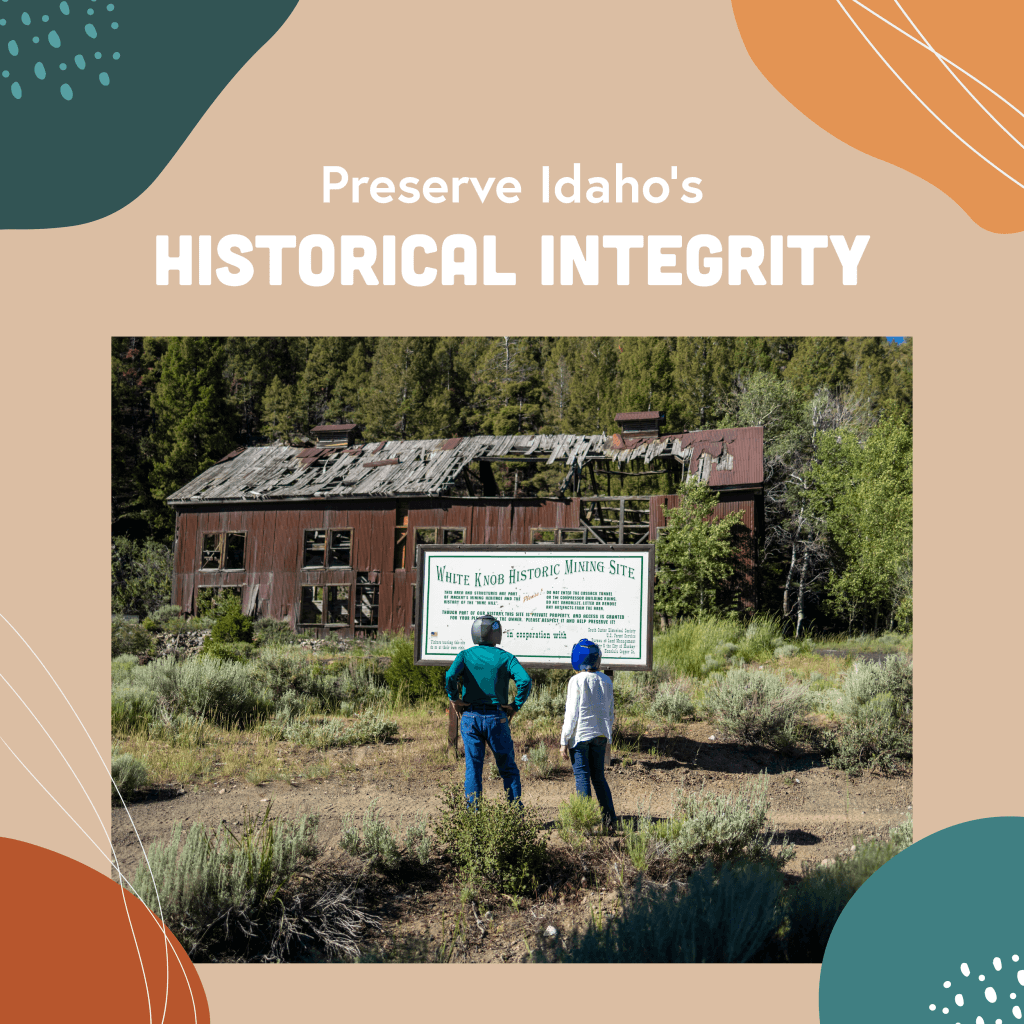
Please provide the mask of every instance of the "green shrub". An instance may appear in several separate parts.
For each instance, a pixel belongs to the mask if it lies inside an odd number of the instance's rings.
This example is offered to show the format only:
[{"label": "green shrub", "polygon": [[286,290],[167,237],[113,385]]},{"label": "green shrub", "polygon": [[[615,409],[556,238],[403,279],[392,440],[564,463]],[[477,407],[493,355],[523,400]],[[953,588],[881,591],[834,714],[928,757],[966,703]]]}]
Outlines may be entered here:
[{"label": "green shrub", "polygon": [[119,682],[112,684],[111,704],[111,729],[114,734],[148,733],[155,719],[158,699],[157,694],[143,686],[129,681]]},{"label": "green shrub", "polygon": [[716,685],[706,688],[703,699],[703,711],[717,722],[724,735],[749,743],[756,743],[788,754],[796,744],[803,726],[803,718],[813,707],[811,696],[803,684],[788,685],[781,676],[762,670],[733,669]]},{"label": "green shrub", "polygon": [[566,687],[558,688],[552,685],[545,685],[533,689],[530,696],[517,716],[528,721],[535,721],[548,719],[561,720],[564,716],[566,697]]},{"label": "green shrub", "polygon": [[362,847],[362,835],[359,827],[355,824],[350,816],[347,816],[342,820],[339,846],[351,855],[356,856],[360,854]]},{"label": "green shrub", "polygon": [[120,615],[112,617],[111,648],[111,654],[112,658],[127,654],[138,656],[152,654],[155,649],[153,638],[149,631],[140,623],[132,622]]},{"label": "green shrub", "polygon": [[349,724],[337,718],[316,717],[311,719],[290,720],[282,727],[282,738],[287,741],[321,750],[352,745],[365,745],[385,742],[398,734],[398,724],[375,712],[365,712]]},{"label": "green shrub", "polygon": [[181,618],[181,607],[173,604],[164,604],[155,609],[150,615],[156,623],[164,628],[168,622]]},{"label": "green shrub", "polygon": [[694,716],[697,710],[695,702],[688,691],[681,684],[672,684],[667,682],[660,685],[649,707],[649,713],[654,718],[669,722],[677,723]]},{"label": "green shrub", "polygon": [[554,769],[549,749],[545,743],[540,742],[527,753],[527,764],[534,773],[541,778],[546,778],[550,777]]},{"label": "green shrub", "polygon": [[904,849],[913,843],[913,820],[909,813],[904,821],[891,827],[889,833],[889,841],[895,845],[898,851]]},{"label": "green shrub", "polygon": [[776,855],[770,855],[769,848],[772,836],[767,817],[769,803],[767,774],[761,773],[736,794],[717,794],[703,789],[695,793],[679,790],[672,817],[666,824],[659,823],[673,859],[685,858],[694,863],[700,863],[709,858],[717,864],[733,859],[767,859],[783,862],[791,857],[793,852],[789,847]]},{"label": "green shrub", "polygon": [[223,825],[213,833],[197,822],[181,843],[182,822],[176,822],[169,841],[148,847],[149,870],[144,862],[138,867],[133,886],[135,892],[156,915],[163,911],[164,918],[190,954],[217,939],[247,944],[261,915],[265,914],[301,863],[319,855],[316,842],[317,818],[302,818],[297,824],[271,818],[270,805],[261,818],[247,814],[238,835]]},{"label": "green shrub", "polygon": [[299,637],[290,627],[287,622],[265,617],[256,621],[254,625],[254,634],[264,646],[275,646],[295,644],[299,642]]},{"label": "green shrub", "polygon": [[243,724],[270,714],[273,709],[271,696],[247,664],[232,662],[210,657],[200,657],[177,661],[172,658],[163,658],[136,669],[132,677],[133,681],[153,691],[164,701],[172,715],[180,714],[221,724]]},{"label": "green shrub", "polygon": [[854,774],[868,767],[891,772],[900,760],[909,760],[912,755],[913,672],[911,659],[902,654],[888,656],[882,665],[856,661],[846,676],[833,706],[840,719],[840,729],[826,737],[824,744],[829,766]]},{"label": "green shrub", "polygon": [[124,753],[113,756],[111,764],[112,797],[116,797],[119,792],[125,801],[130,800],[136,791],[146,785],[148,781],[148,773],[144,764],[131,754]]},{"label": "green shrub", "polygon": [[254,626],[251,619],[242,614],[240,598],[232,592],[220,595],[214,608],[215,619],[209,635],[203,640],[203,652],[212,656],[238,661],[248,657],[250,651],[248,647],[241,647],[237,645],[248,645],[252,642]]},{"label": "green shrub", "polygon": [[398,723],[385,717],[382,713],[370,710],[362,713],[354,720],[349,728],[347,742],[351,745],[361,745],[385,742],[396,737],[399,731]]},{"label": "green shrub", "polygon": [[425,819],[419,823],[408,828],[406,832],[405,847],[408,852],[415,855],[421,866],[426,866],[429,861],[431,850],[431,842],[426,820]]},{"label": "green shrub", "polygon": [[114,613],[144,616],[165,603],[170,597],[173,566],[173,552],[170,547],[153,540],[137,541],[123,537],[116,537],[112,539],[111,560],[111,606]]},{"label": "green shrub", "polygon": [[787,923],[782,939],[786,959],[792,962],[820,962],[833,927],[849,900],[868,877],[903,848],[891,839],[888,843],[870,842],[858,847],[855,852],[832,863],[816,866],[805,873],[800,883],[791,889],[784,906]]},{"label": "green shrub", "polygon": [[665,831],[658,827],[661,823],[656,824],[647,810],[639,809],[635,819],[623,818],[623,842],[627,856],[637,872],[646,873],[658,862],[669,857],[669,847],[664,837]]},{"label": "green shrub", "polygon": [[394,640],[391,649],[391,661],[384,674],[385,681],[396,707],[406,702],[414,704],[422,702],[443,707],[447,700],[444,688],[444,669],[432,666],[415,666],[414,644],[407,637]]},{"label": "green shrub", "polygon": [[377,813],[376,802],[372,802],[364,813],[363,830],[363,846],[370,866],[380,866],[387,870],[393,870],[398,867],[400,860],[397,844],[393,834]]},{"label": "green shrub", "polygon": [[530,893],[536,889],[538,875],[546,859],[546,844],[541,835],[541,824],[536,812],[517,801],[510,803],[503,799],[494,801],[481,797],[468,807],[461,787],[453,786],[442,793],[442,809],[434,827],[436,837],[459,872],[465,879],[487,881],[496,891],[512,894]]},{"label": "green shrub", "polygon": [[593,834],[602,825],[602,811],[596,799],[574,792],[570,798],[559,806],[556,822],[556,828],[563,840],[574,849],[579,849],[589,841]]},{"label": "green shrub", "polygon": [[[631,897],[625,900],[622,913],[604,924],[596,921],[569,936],[563,961],[582,963],[670,963],[749,962],[761,958],[780,922],[778,905],[783,886],[782,874],[770,865],[727,864],[717,874],[710,862],[690,876],[686,888],[673,884],[666,890],[645,887],[639,878]],[[541,946],[538,959],[545,959],[546,953]]]}]

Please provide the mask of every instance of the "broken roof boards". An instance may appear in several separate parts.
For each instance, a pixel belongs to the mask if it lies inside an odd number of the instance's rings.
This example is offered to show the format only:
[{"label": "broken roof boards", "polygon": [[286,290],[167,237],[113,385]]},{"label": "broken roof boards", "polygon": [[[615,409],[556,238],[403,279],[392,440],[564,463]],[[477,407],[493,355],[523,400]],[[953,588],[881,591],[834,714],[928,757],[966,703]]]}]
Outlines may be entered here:
[{"label": "broken roof boards", "polygon": [[515,655],[525,666],[537,668],[571,668],[571,647],[585,636],[601,647],[603,668],[650,670],[652,662],[653,545],[536,545],[422,546],[419,551],[416,621],[416,664],[449,665],[461,650],[472,645],[470,631],[473,621],[481,615],[492,614],[503,623],[502,648]]},{"label": "broken roof boards", "polygon": [[688,478],[700,479],[717,489],[758,486],[763,483],[763,432],[761,427],[720,429],[650,437],[560,434],[487,436],[441,439],[374,441],[348,447],[295,448],[278,444],[236,450],[166,498],[173,507],[197,502],[283,500],[388,496],[437,496],[447,492],[467,466],[476,461],[527,461],[565,465],[567,472],[562,491],[588,462],[620,463],[663,459],[682,466]]}]

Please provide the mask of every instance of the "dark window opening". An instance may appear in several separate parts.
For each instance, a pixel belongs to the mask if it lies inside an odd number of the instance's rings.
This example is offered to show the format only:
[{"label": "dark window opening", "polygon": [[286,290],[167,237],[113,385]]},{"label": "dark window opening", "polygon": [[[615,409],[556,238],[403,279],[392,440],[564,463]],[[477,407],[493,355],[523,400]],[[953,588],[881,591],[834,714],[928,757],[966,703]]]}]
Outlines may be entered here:
[{"label": "dark window opening", "polygon": [[314,569],[333,568],[351,568],[351,530],[304,530],[302,567]]},{"label": "dark window opening", "polygon": [[330,544],[328,552],[328,567],[347,568],[352,566],[351,553],[351,530],[330,530]]},{"label": "dark window opening", "polygon": [[300,604],[299,625],[323,625],[323,610],[324,586],[315,587],[302,587]]},{"label": "dark window opening", "polygon": [[414,560],[414,565],[418,565],[418,550],[421,545],[428,544],[436,544],[438,541],[438,532],[437,528],[419,528],[415,530],[415,542],[416,548]]},{"label": "dark window opening", "polygon": [[228,587],[200,586],[197,590],[195,605],[195,615],[202,617],[210,616],[227,595],[231,595],[237,598],[241,603],[242,591],[242,586]]},{"label": "dark window opening", "polygon": [[442,535],[441,543],[446,545],[461,544],[465,542],[465,536],[466,532],[465,528],[446,528],[441,531]]},{"label": "dark window opening", "polygon": [[552,543],[557,543],[557,532],[555,529],[539,528],[533,528],[531,531],[531,544]]},{"label": "dark window opening", "polygon": [[242,532],[204,534],[201,552],[201,570],[209,571],[232,570],[244,570],[246,533]]},{"label": "dark window opening", "polygon": [[326,530],[304,530],[303,557],[303,568],[323,568],[325,563],[326,537]]},{"label": "dark window opening", "polygon": [[227,533],[226,539],[223,568],[227,570],[244,569],[245,533]]},{"label": "dark window opening", "polygon": [[219,570],[221,562],[223,534],[206,534],[203,538],[201,565],[201,570]]},{"label": "dark window opening", "polygon": [[324,626],[348,626],[350,622],[350,587],[346,585],[330,585],[326,586],[301,586],[300,594],[299,625]]},{"label": "dark window opening", "polygon": [[379,602],[379,583],[376,579],[378,573],[357,573],[356,580],[353,625],[360,627],[367,627],[376,628],[378,624]]}]

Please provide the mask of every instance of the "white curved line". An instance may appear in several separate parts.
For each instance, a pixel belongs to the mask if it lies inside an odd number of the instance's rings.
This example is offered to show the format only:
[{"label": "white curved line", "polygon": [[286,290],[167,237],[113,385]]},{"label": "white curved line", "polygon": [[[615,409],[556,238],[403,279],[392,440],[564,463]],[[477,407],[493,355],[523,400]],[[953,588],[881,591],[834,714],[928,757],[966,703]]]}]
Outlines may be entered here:
[{"label": "white curved line", "polygon": [[964,139],[953,129],[930,107],[924,101],[896,71],[875,46],[848,12],[843,4],[842,0],[835,0],[858,32],[889,70],[922,107],[951,134],[983,161],[1016,185],[1024,189],[1023,184],[986,157]]},{"label": "white curved line", "polygon": [[[28,767],[0,735],[0,740],[8,750],[43,790],[102,854],[103,850],[99,846],[85,830]],[[130,929],[142,972],[146,991],[150,1022],[152,1022],[152,1008],[147,977],[143,960],[138,944],[137,938],[128,908],[123,886],[120,886]],[[124,877],[118,867],[118,877]]]},{"label": "white curved line", "polygon": [[[163,1013],[161,1019],[161,1024],[165,1023],[169,1000],[169,945],[166,935],[166,924],[163,917],[162,904],[146,851],[123,797],[115,783],[103,757],[71,702],[45,664],[31,646],[22,635],[4,615],[0,612],[0,619],[11,629],[40,665],[64,699],[72,713],[78,722],[104,768],[121,802],[130,821],[152,881],[157,902],[161,925],[164,930],[165,956],[165,999]],[[93,810],[102,827],[104,823],[86,789],[56,743],[36,716],[6,678],[0,675],[3,680],[29,712],[60,755],[75,779]],[[111,851],[117,863],[116,852],[111,838]],[[120,878],[125,878],[118,867],[118,874]],[[189,986],[191,994],[191,987],[186,976],[186,982]],[[148,985],[147,986],[147,999],[149,998]],[[84,834],[85,830],[78,826]],[[152,1024],[152,1016],[149,1023]]]},{"label": "white curved line", "polygon": [[[936,51],[932,51],[947,65],[966,75],[997,98],[1020,116],[1024,118],[1024,112],[1017,108],[1014,104],[984,82],[948,58]],[[859,0],[850,0],[854,4],[895,30],[917,45],[926,48],[932,49],[903,29],[876,12]]]},{"label": "white curved line", "polygon": [[[149,913],[164,935],[165,949],[169,947],[182,971],[193,1004],[194,1018],[198,1024],[198,1018],[194,995],[187,974],[177,952],[167,939],[168,930],[163,920],[158,918],[140,897],[137,891],[118,866],[117,871],[122,889],[127,888],[136,896],[145,911]],[[0,735],[0,741],[46,794],[82,833],[98,852],[105,855],[104,851],[60,802],[35,775]],[[125,900],[126,910],[134,940],[135,934]],[[145,980],[145,969],[141,962],[140,953],[140,963]],[[148,984],[147,986],[147,1000],[149,999]],[[137,939],[135,943],[138,952]]]},{"label": "white curved line", "polygon": [[1024,145],[999,121],[963,82],[952,69],[949,62],[940,54],[935,49],[904,9],[898,0],[894,0],[897,6],[912,26],[926,47],[940,62],[944,68],[957,83],[971,98],[978,107],[1019,147],[1024,149]]}]

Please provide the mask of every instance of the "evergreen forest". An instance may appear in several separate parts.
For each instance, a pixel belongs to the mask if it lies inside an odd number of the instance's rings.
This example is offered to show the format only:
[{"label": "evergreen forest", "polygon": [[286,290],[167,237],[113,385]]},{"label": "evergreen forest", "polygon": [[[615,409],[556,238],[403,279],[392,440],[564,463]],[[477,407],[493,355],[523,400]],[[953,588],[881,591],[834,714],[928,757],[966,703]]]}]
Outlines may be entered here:
[{"label": "evergreen forest", "polygon": [[[881,337],[661,338],[119,337],[112,339],[112,579],[115,611],[146,611],[159,602],[168,568],[174,517],[164,498],[236,447],[279,442],[311,444],[310,428],[324,422],[357,422],[366,440],[539,433],[613,434],[618,412],[657,410],[664,414],[663,433],[760,425],[765,429],[765,536],[760,558],[760,610],[778,614],[797,634],[811,623],[832,629],[910,628],[912,598],[912,338],[898,342]],[[541,496],[554,493],[564,473],[525,463],[493,467],[502,493]],[[600,486],[603,493],[664,493],[670,481],[632,480],[627,475]]]}]

